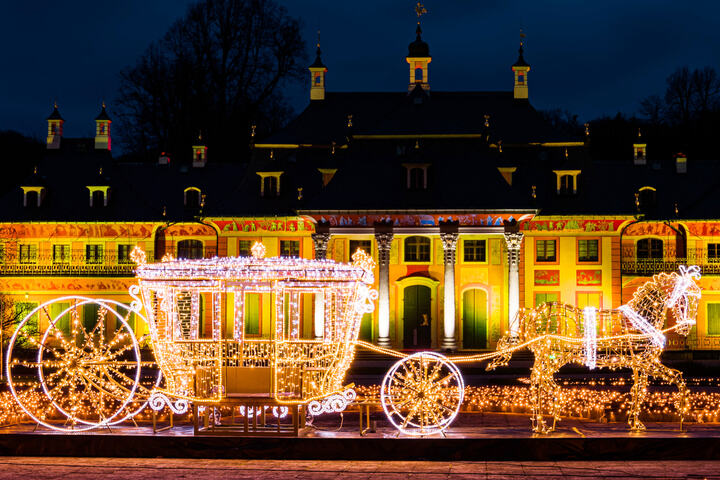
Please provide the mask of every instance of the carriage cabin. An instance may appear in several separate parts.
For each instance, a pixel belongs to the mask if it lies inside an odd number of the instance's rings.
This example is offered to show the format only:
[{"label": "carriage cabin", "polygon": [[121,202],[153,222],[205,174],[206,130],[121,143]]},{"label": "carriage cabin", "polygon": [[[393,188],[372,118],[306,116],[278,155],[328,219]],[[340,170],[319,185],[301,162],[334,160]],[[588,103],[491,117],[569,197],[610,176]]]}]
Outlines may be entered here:
[{"label": "carriage cabin", "polygon": [[338,264],[333,261],[254,257],[172,260],[156,264],[141,265],[138,269],[141,296],[148,316],[155,355],[166,379],[168,393],[206,399],[222,400],[227,398],[266,397],[280,403],[299,403],[339,390],[352,357],[368,290],[365,283],[372,280],[372,273],[357,265]]}]

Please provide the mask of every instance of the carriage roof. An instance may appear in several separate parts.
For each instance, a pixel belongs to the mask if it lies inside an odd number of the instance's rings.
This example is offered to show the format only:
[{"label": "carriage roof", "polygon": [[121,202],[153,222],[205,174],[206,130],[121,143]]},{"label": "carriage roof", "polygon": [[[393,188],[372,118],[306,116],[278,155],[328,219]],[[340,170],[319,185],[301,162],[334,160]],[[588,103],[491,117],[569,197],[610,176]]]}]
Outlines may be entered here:
[{"label": "carriage roof", "polygon": [[160,263],[138,265],[136,273],[139,280],[221,280],[242,282],[246,281],[251,282],[280,280],[284,281],[341,282],[373,281],[368,278],[368,272],[359,266],[340,263],[330,260],[313,260],[297,258],[274,257],[266,258],[244,257],[215,257],[207,259],[187,260],[188,259],[164,261]]}]

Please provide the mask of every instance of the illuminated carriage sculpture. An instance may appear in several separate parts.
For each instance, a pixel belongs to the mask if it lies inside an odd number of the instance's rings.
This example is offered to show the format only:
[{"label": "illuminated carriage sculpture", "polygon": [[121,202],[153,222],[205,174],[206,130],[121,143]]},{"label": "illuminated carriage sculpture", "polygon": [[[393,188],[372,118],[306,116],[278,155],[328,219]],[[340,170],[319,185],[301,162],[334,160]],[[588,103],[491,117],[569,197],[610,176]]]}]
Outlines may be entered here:
[{"label": "illuminated carriage sculpture", "polygon": [[[638,289],[631,302],[616,310],[600,311],[550,303],[521,313],[518,333],[500,340],[496,352],[447,357],[433,352],[420,352],[410,355],[357,340],[363,313],[371,312],[377,293],[372,289],[374,261],[360,250],[354,254],[352,266],[327,260],[264,258],[264,246],[256,242],[252,257],[175,260],[168,258],[159,263],[147,264],[142,250],[133,251],[139,285],[131,286],[132,305],[83,297],[65,297],[42,304],[25,317],[11,339],[6,358],[7,383],[18,404],[35,422],[60,431],[78,431],[115,425],[132,418],[149,404],[154,411],[167,407],[175,413],[183,413],[192,405],[197,428],[199,409],[219,414],[219,407],[239,408],[247,432],[250,417],[254,428],[269,407],[277,418],[291,410],[295,433],[302,406],[311,415],[343,410],[356,397],[353,389],[343,384],[357,345],[399,358],[384,378],[380,391],[380,402],[390,422],[400,431],[412,435],[428,435],[445,431],[460,410],[464,394],[464,383],[456,364],[492,360],[488,369],[507,363],[514,351],[528,347],[536,355],[531,377],[532,424],[534,432],[551,432],[558,417],[560,394],[552,376],[562,365],[572,362],[601,367],[630,367],[634,373],[633,406],[629,422],[632,428],[642,428],[638,416],[649,376],[658,376],[679,386],[681,395],[679,415],[685,414],[685,385],[679,372],[663,366],[659,360],[668,330],[686,334],[695,320],[700,293],[698,267],[682,268],[680,273],[660,274]],[[266,295],[271,313],[269,337],[245,337],[246,294]],[[146,320],[155,361],[144,361],[130,321],[133,315]],[[307,305],[308,296],[313,299],[316,338],[303,338],[300,321],[302,305]],[[27,327],[38,314],[47,317],[49,327],[37,339]],[[141,367],[157,364],[162,375],[148,378],[141,376]],[[80,321],[80,309],[95,307],[96,322]],[[667,309],[672,309],[677,324],[661,331]],[[59,415],[67,419],[63,425],[49,419]],[[32,393],[45,395],[44,401]]]}]

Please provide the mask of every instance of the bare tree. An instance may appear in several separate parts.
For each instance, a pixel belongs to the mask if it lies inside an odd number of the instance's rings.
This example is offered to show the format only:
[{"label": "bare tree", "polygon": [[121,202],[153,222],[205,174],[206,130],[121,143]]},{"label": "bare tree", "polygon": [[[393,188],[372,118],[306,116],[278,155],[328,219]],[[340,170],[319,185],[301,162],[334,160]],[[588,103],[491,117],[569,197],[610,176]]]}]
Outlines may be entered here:
[{"label": "bare tree", "polygon": [[117,103],[120,116],[123,145],[128,151],[150,153],[160,150],[183,154],[200,133],[219,156],[237,154],[239,145],[247,145],[251,123],[257,123],[259,132],[277,126],[287,118],[289,112],[284,87],[303,78],[306,57],[299,20],[289,16],[286,9],[272,0],[204,0],[191,6],[184,18],[177,21],[159,42],[153,43],[135,65],[123,70]]},{"label": "bare tree", "polygon": [[665,95],[665,101],[670,119],[673,123],[678,123],[685,124],[690,120],[693,112],[693,101],[695,88],[692,80],[692,76],[688,67],[683,67],[678,69],[666,79],[667,88]]},{"label": "bare tree", "polygon": [[666,109],[664,99],[658,95],[651,95],[640,101],[640,107],[639,111],[641,115],[647,117],[651,124],[658,125],[664,121],[666,113]]},{"label": "bare tree", "polygon": [[697,114],[703,114],[717,109],[720,96],[720,80],[716,71],[711,66],[707,66],[702,69],[697,69],[692,72],[692,82],[694,95],[693,108]]}]

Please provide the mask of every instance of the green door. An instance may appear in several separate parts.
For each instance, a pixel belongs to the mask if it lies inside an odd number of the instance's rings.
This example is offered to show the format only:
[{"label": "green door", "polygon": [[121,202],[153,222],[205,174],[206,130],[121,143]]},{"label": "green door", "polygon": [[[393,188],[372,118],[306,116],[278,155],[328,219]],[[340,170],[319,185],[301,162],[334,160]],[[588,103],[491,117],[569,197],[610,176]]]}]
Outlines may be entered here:
[{"label": "green door", "polygon": [[360,327],[359,336],[360,339],[365,341],[372,342],[372,313],[365,313],[362,318]]},{"label": "green door", "polygon": [[403,317],[404,329],[404,347],[407,349],[426,349],[431,347],[431,292],[429,287],[418,285],[406,287],[404,290],[404,313]]},{"label": "green door", "polygon": [[463,294],[463,347],[467,349],[482,349],[487,348],[487,293],[481,289],[468,289]]}]

